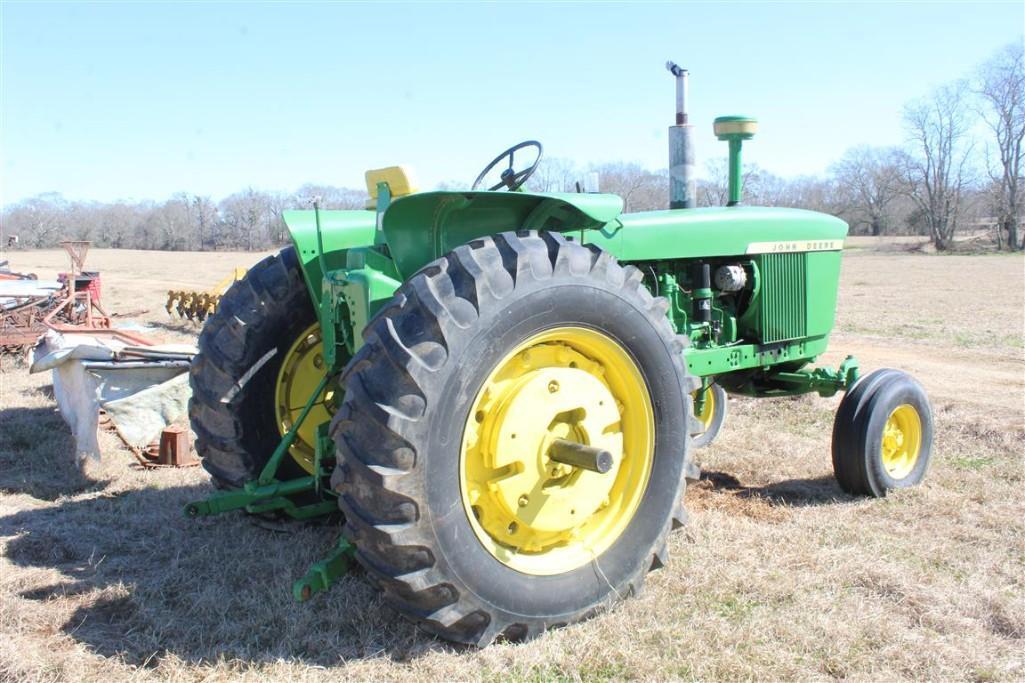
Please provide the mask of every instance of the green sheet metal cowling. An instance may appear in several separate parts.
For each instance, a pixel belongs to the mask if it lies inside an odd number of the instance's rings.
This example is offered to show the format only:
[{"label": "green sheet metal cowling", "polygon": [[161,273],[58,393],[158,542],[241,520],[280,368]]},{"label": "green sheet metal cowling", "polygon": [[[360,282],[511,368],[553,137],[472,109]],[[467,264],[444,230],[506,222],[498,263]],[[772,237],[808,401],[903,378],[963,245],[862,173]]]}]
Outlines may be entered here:
[{"label": "green sheet metal cowling", "polygon": [[816,250],[839,251],[849,228],[845,222],[832,216],[805,210],[763,207],[716,207],[710,208],[644,212],[621,215],[599,229],[587,231],[583,240],[606,249],[623,261],[631,261],[738,256],[769,251],[810,251],[809,244]]}]

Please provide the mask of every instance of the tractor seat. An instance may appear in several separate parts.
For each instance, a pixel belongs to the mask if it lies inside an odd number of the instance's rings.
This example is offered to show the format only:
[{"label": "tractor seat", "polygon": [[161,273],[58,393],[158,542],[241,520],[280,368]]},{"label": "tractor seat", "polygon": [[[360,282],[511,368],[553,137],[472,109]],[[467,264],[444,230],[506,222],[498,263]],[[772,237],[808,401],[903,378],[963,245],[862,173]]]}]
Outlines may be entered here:
[{"label": "tractor seat", "polygon": [[377,208],[378,184],[382,182],[386,183],[390,190],[392,198],[407,196],[418,191],[411,168],[403,166],[394,166],[379,169],[367,170],[365,174],[365,178],[369,199],[365,208],[372,210]]}]

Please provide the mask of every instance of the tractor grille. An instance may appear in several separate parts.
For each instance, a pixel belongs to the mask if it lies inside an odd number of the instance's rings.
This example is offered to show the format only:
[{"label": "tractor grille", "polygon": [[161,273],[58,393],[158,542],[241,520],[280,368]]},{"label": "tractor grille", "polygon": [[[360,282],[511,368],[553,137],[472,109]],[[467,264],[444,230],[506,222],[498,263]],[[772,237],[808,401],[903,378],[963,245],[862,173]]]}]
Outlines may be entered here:
[{"label": "tractor grille", "polygon": [[781,254],[765,254],[761,259],[762,291],[761,320],[761,337],[763,344],[805,337],[807,328],[807,300],[806,253],[783,253]]}]

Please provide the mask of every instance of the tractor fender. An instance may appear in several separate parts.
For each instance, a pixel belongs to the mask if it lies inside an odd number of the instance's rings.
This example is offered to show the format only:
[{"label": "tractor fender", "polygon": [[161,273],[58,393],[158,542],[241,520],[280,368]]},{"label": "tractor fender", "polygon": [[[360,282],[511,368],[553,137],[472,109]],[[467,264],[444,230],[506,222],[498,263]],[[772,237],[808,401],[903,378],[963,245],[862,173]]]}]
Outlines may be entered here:
[{"label": "tractor fender", "polygon": [[610,194],[537,193],[495,191],[491,192],[467,192],[440,191],[420,193],[395,199],[384,214],[382,226],[391,256],[404,280],[424,265],[462,244],[481,237],[505,231],[531,229],[564,232],[576,232],[603,227],[616,219],[623,210],[623,199]]},{"label": "tractor fender", "polygon": [[[330,270],[345,268],[348,250],[373,245],[376,226],[376,212],[363,210],[321,210],[319,216],[326,267]],[[319,306],[321,295],[323,275],[318,257],[317,218],[313,210],[289,210],[283,212],[283,218],[296,251],[307,286],[315,306]]]}]

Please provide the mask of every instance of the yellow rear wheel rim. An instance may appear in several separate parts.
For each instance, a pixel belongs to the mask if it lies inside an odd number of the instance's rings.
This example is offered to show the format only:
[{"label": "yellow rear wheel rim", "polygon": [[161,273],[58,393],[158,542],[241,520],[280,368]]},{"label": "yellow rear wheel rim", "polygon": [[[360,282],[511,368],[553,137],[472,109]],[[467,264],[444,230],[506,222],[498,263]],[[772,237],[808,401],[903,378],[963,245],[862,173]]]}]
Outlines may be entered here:
[{"label": "yellow rear wheel rim", "polygon": [[[460,479],[463,507],[478,539],[495,558],[515,570],[534,575],[560,574],[584,565],[605,552],[625,531],[641,502],[651,473],[654,451],[654,413],[648,387],[636,363],[620,344],[603,333],[580,327],[561,327],[536,334],[515,347],[495,367],[478,391],[465,423],[460,456]],[[558,463],[547,457],[553,439],[564,439],[610,451],[615,461],[611,470],[603,474]]]},{"label": "yellow rear wheel rim", "polygon": [[[277,426],[280,434],[284,436],[294,424],[310,396],[316,389],[326,370],[322,352],[323,348],[319,323],[314,323],[300,334],[285,355],[277,377],[275,389],[275,406]],[[333,388],[328,387],[322,392],[313,408],[299,429],[296,440],[290,448],[290,456],[307,472],[313,475],[317,426],[330,420],[334,396]]]},{"label": "yellow rear wheel rim", "polygon": [[893,410],[885,423],[881,440],[882,463],[887,473],[892,479],[899,480],[906,477],[914,470],[920,454],[922,442],[922,423],[918,411],[911,404],[902,404]]}]

